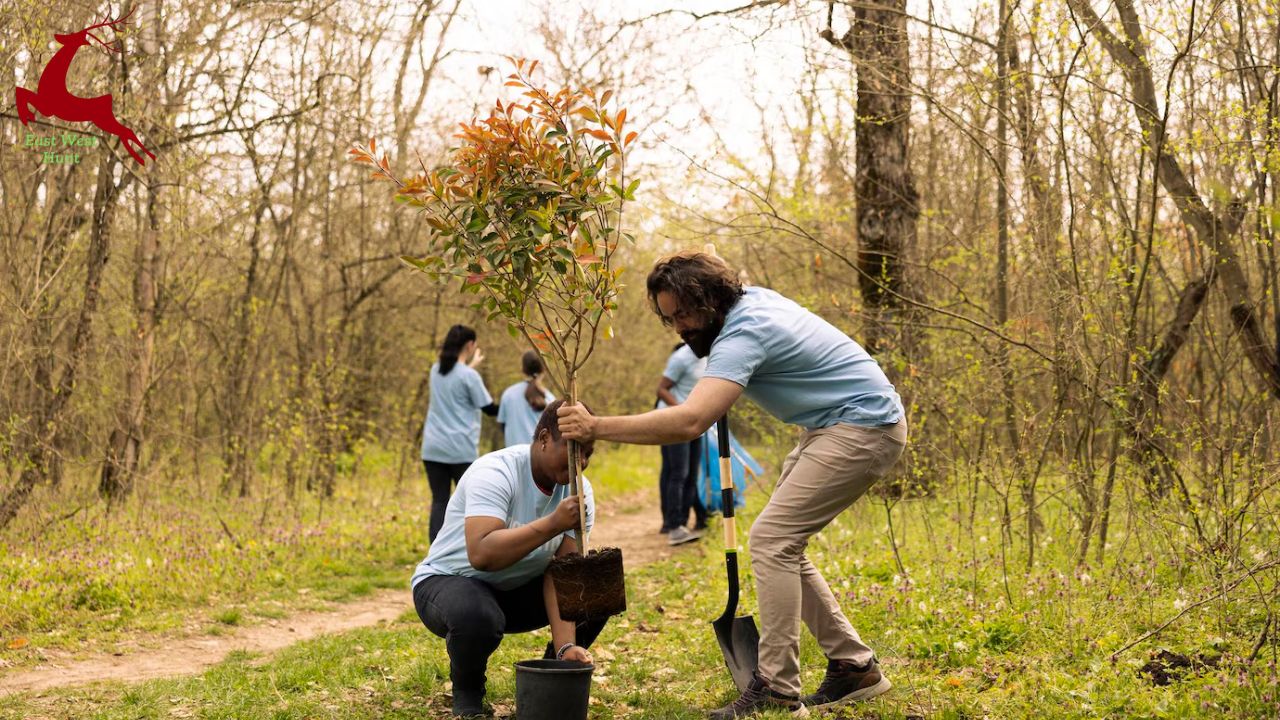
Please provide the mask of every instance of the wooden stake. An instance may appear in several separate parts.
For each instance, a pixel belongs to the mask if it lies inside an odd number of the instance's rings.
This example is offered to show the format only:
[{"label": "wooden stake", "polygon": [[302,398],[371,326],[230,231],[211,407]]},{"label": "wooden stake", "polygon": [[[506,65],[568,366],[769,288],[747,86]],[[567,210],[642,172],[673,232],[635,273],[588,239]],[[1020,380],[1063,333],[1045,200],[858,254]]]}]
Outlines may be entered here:
[{"label": "wooden stake", "polygon": [[[578,537],[580,554],[585,557],[587,553],[587,545],[588,539],[585,518],[585,494],[583,485],[580,481],[580,472],[581,464],[578,459],[579,446],[577,442],[570,440],[568,444],[568,460],[572,477],[571,492],[579,498],[579,515],[580,521]],[[572,372],[569,379],[569,395],[568,404],[572,406],[577,404],[576,372]]]}]

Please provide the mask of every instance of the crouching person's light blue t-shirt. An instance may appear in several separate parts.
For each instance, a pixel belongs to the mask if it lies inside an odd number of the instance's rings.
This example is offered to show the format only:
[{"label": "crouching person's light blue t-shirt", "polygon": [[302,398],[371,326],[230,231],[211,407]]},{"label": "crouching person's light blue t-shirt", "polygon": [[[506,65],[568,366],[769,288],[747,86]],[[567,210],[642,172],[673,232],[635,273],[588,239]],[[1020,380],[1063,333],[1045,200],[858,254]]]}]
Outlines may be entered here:
[{"label": "crouching person's light blue t-shirt", "polygon": [[430,398],[428,411],[423,430],[421,457],[424,461],[456,464],[472,462],[477,458],[481,428],[480,409],[493,402],[479,373],[462,362],[457,362],[447,375],[440,375],[438,363],[433,364],[430,373]]},{"label": "crouching person's light blue t-shirt", "polygon": [[814,429],[845,423],[869,427],[897,423],[904,415],[900,397],[876,361],[864,349],[837,328],[784,296],[766,288],[746,287],[744,296],[731,308],[708,357],[705,376],[729,380],[744,387],[744,394],[776,417],[788,423]]},{"label": "crouching person's light blue t-shirt", "polygon": [[[470,577],[482,580],[501,590],[514,589],[542,575],[563,540],[564,534],[552,538],[509,567],[495,571],[480,571],[472,567],[467,556],[464,521],[470,517],[493,517],[502,520],[508,529],[520,527],[553,513],[561,501],[569,495],[569,485],[555,485],[551,495],[544,495],[535,484],[531,470],[530,445],[516,445],[482,456],[465,472],[448,504],[444,524],[427,556],[418,566],[411,580],[412,587],[429,576],[444,575]],[[586,529],[589,534],[594,522],[594,504],[590,483],[582,477],[586,509]],[[576,531],[564,533],[576,538]]]},{"label": "crouching person's light blue t-shirt", "polygon": [[[496,421],[504,426],[505,446],[509,447],[514,445],[531,443],[535,429],[542,413],[532,408],[525,397],[528,381],[521,381],[510,386],[501,394]],[[544,398],[548,406],[554,401],[555,397],[550,391],[544,390]]]}]

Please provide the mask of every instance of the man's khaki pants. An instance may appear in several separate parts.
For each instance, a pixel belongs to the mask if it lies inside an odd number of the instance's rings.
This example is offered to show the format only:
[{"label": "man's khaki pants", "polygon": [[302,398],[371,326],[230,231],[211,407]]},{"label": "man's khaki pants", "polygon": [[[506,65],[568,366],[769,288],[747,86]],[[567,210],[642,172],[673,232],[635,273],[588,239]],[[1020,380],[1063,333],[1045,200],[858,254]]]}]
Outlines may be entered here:
[{"label": "man's khaki pants", "polygon": [[873,428],[842,424],[807,432],[785,460],[775,492],[751,528],[749,548],[756,582],[761,628],[758,669],[774,691],[792,695],[801,694],[799,663],[800,619],[810,629],[827,658],[865,664],[874,654],[849,623],[823,576],[804,554],[809,539],[865,493],[879,479],[886,475],[904,450],[908,433],[905,419],[894,425]]}]

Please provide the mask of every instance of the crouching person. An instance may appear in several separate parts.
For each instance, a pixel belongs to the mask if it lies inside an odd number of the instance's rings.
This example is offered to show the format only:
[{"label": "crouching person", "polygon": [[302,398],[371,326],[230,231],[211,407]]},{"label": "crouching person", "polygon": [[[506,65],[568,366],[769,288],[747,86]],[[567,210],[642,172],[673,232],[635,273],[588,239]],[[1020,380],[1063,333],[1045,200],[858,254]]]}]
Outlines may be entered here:
[{"label": "crouching person", "polygon": [[[552,403],[541,416],[531,444],[512,446],[483,456],[468,468],[449,502],[443,527],[412,579],[416,612],[430,632],[444,639],[450,662],[454,717],[484,717],[493,713],[484,702],[487,662],[506,634],[527,632],[549,626],[552,634],[545,657],[593,662],[587,650],[603,628],[605,620],[575,623],[560,619],[553,581],[545,573],[551,558],[576,552],[580,501],[569,492],[568,441],[561,438],[556,411],[564,401]],[[594,515],[591,487],[583,477],[587,533],[591,531]],[[584,470],[593,451],[592,443],[583,443],[579,452]]]}]

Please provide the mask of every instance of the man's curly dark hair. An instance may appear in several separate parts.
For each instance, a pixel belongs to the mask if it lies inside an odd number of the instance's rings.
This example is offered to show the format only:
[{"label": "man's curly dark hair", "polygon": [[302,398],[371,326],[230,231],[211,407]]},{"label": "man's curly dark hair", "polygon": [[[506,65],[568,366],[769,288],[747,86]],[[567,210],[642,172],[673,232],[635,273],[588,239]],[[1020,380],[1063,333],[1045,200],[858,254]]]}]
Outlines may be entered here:
[{"label": "man's curly dark hair", "polygon": [[[703,314],[710,313],[722,321],[744,293],[742,286],[736,275],[723,260],[710,254],[694,251],[684,251],[658,259],[647,279],[647,291],[652,310],[662,317],[657,301],[658,292],[671,292],[685,312]],[[663,322],[670,325],[670,319],[663,317]]]}]

